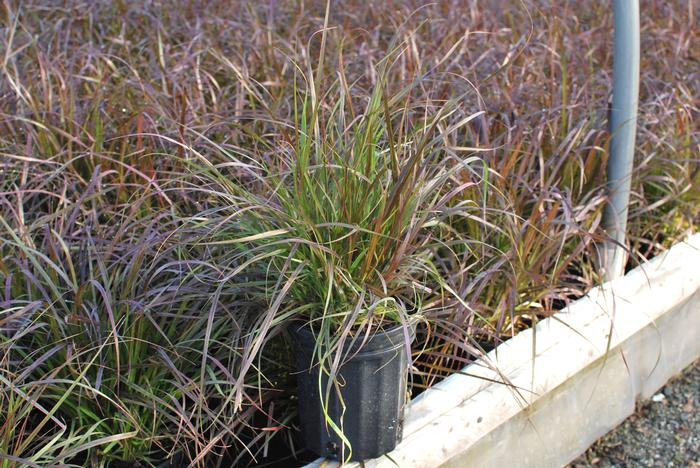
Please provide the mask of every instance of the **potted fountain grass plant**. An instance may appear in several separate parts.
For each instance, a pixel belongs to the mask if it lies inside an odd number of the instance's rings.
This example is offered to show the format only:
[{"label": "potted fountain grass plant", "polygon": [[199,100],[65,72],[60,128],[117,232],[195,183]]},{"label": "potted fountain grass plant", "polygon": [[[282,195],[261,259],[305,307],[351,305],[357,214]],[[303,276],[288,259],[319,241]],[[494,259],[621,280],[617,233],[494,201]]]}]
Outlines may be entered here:
[{"label": "potted fountain grass plant", "polygon": [[[465,187],[456,182],[455,173],[467,169],[476,158],[458,158],[445,143],[475,115],[455,121],[455,102],[411,102],[410,94],[416,82],[389,95],[381,67],[387,67],[388,57],[378,71],[379,80],[370,93],[353,90],[341,76],[321,95],[310,73],[302,78],[308,83],[305,91],[294,87],[295,100],[289,116],[264,118],[268,138],[258,138],[256,148],[265,155],[250,156],[253,189],[220,173],[217,179],[233,212],[221,211],[216,238],[228,237],[212,243],[238,245],[267,275],[269,286],[264,294],[271,306],[261,315],[244,351],[243,361],[250,366],[268,338],[283,329],[289,330],[297,367],[300,417],[307,447],[322,456],[348,461],[377,457],[393,449],[401,437],[403,409],[408,399],[407,384],[415,326],[426,294],[452,293],[437,275],[432,259],[436,249],[444,247],[439,233],[450,229],[441,222],[469,201],[457,199]],[[254,82],[246,82],[247,89],[255,89]],[[228,152],[225,157],[240,158]]]}]

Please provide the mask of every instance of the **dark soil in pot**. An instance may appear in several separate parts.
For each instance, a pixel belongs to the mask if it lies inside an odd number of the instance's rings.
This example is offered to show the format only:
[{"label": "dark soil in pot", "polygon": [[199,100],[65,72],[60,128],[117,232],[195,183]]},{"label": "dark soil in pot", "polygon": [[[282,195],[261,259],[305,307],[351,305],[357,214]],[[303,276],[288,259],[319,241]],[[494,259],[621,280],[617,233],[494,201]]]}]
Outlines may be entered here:
[{"label": "dark soil in pot", "polygon": [[[298,374],[299,412],[304,439],[308,448],[319,455],[334,459],[343,459],[351,453],[351,460],[360,460],[378,457],[392,450],[401,439],[403,426],[403,411],[408,401],[407,378],[410,365],[406,350],[406,327],[396,326],[373,334],[359,347],[360,338],[351,346],[352,338],[347,338],[343,353],[344,358],[336,379],[337,385],[332,385],[328,405],[328,416],[340,428],[351,446],[344,445],[341,438],[326,422],[319,393],[319,366],[313,357],[315,342],[313,331],[305,326],[291,328]],[[329,378],[324,374],[321,380],[321,388],[325,392]],[[411,327],[408,331],[409,340],[413,341],[415,334]]]}]

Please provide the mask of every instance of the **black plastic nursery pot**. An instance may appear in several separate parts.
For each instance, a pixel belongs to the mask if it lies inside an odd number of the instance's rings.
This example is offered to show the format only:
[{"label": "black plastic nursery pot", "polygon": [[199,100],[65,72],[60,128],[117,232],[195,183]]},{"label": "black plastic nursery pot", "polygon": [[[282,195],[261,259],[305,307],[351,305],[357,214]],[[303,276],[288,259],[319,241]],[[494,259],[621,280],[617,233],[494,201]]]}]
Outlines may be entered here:
[{"label": "black plastic nursery pot", "polygon": [[[405,326],[397,326],[370,334],[366,341],[359,337],[353,344],[352,337],[346,338],[342,353],[343,359],[334,383],[331,386],[327,409],[329,418],[340,428],[350,447],[343,443],[342,439],[327,423],[323,412],[319,390],[319,367],[314,355],[315,337],[309,326],[292,327],[293,340],[298,376],[299,411],[303,434],[307,448],[323,457],[344,460],[351,453],[351,460],[360,460],[378,457],[394,449],[402,436],[404,407],[408,401],[407,378],[410,365],[406,347],[407,330]],[[325,394],[328,383],[328,377],[324,371],[320,387]],[[408,336],[411,343],[415,337],[414,327],[408,327]]]}]

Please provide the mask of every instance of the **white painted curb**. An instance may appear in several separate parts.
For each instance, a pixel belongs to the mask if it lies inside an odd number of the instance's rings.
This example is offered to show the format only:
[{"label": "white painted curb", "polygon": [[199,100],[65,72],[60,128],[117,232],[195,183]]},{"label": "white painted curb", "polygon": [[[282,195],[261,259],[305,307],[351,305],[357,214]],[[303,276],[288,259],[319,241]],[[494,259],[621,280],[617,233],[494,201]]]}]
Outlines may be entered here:
[{"label": "white painted curb", "polygon": [[[621,278],[596,288],[561,312],[499,346],[482,359],[465,368],[463,374],[454,374],[414,399],[407,409],[403,441],[389,456],[366,461],[363,466],[375,468],[454,466],[459,467],[560,467],[571,461],[601,436],[632,414],[637,400],[649,398],[670,378],[700,357],[700,234],[696,234]],[[307,467],[337,467],[337,462],[318,460]]]}]

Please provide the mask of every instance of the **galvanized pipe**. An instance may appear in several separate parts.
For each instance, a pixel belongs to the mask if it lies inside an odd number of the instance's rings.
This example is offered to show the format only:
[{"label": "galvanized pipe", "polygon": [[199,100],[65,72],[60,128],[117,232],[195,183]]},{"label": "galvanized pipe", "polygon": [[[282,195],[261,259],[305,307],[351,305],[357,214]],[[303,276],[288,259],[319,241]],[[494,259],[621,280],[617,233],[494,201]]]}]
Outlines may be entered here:
[{"label": "galvanized pipe", "polygon": [[604,243],[603,254],[604,275],[607,281],[623,274],[627,258],[626,239],[626,231],[634,152],[639,86],[640,27],[639,22],[639,0],[613,0],[614,30],[613,75],[612,106],[610,116],[611,141],[607,168],[609,201],[605,209],[603,223],[610,240]]}]

